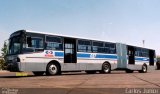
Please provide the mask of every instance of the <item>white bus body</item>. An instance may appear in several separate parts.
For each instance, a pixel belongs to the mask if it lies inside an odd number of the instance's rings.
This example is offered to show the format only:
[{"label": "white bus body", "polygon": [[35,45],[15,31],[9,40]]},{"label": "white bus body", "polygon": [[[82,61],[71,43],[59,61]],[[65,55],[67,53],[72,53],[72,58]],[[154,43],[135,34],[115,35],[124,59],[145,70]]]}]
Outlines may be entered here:
[{"label": "white bus body", "polygon": [[9,41],[8,53],[6,58],[7,70],[12,71],[30,71],[32,72],[36,75],[43,75],[45,72],[47,75],[51,75],[60,74],[61,72],[68,71],[85,71],[88,73],[96,73],[94,72],[98,71],[101,73],[110,73],[112,69],[113,70],[126,70],[126,72],[132,72],[136,70],[143,73],[147,72],[147,69],[155,69],[156,63],[155,50],[139,47],[118,43],[108,42],[104,41],[87,39],[83,38],[72,37],[47,33],[38,32],[26,30],[20,30],[16,32],[15,32],[10,36]]}]

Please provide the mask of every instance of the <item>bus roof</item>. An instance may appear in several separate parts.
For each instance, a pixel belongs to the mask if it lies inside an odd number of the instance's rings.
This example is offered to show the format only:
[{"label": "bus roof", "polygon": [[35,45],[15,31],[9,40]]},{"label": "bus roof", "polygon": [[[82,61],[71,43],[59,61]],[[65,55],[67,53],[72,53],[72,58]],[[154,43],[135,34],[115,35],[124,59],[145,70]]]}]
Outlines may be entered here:
[{"label": "bus roof", "polygon": [[[31,33],[35,33],[49,35],[60,36],[65,37],[79,39],[90,40],[104,42],[109,42],[114,43],[118,43],[120,42],[115,42],[108,40],[97,39],[89,38],[79,37],[67,35],[60,34],[50,33],[43,32],[30,30],[17,30],[19,31],[23,31]],[[126,44],[127,46],[131,46],[139,48],[143,48],[153,50],[153,49],[148,48],[144,47],[136,46],[129,44],[123,43],[121,44]],[[17,31],[16,30],[16,32],[17,32]],[[15,32],[14,31],[14,33],[15,33]],[[13,33],[12,32],[12,34],[13,34]]]},{"label": "bus roof", "polygon": [[41,34],[52,35],[59,36],[72,38],[79,39],[89,40],[98,41],[106,42],[117,43],[112,41],[108,40],[110,41],[106,40],[98,39],[88,38],[80,37],[68,35],[59,34],[51,33],[42,32],[38,31],[26,30],[25,29],[26,32],[35,33]]}]

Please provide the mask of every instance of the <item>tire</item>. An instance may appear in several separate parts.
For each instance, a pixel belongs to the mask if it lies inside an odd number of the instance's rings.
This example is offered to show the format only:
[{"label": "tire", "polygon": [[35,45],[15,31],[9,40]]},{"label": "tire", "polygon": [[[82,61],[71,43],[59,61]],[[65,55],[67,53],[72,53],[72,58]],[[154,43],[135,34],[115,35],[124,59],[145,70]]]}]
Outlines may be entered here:
[{"label": "tire", "polygon": [[142,67],[142,70],[139,71],[139,73],[147,73],[147,65],[144,64]]},{"label": "tire", "polygon": [[135,71],[127,69],[126,71],[125,69],[126,73],[133,73]]},{"label": "tire", "polygon": [[157,66],[157,70],[160,70],[160,61],[157,61],[156,66]]},{"label": "tire", "polygon": [[97,72],[95,71],[84,71],[88,74],[95,74]]},{"label": "tire", "polygon": [[102,71],[101,69],[100,73],[111,73],[111,65],[107,62],[106,62],[102,64]]},{"label": "tire", "polygon": [[47,66],[46,71],[46,75],[51,75],[49,76],[53,75],[56,75],[61,74],[60,67],[58,64],[54,63],[49,63]]},{"label": "tire", "polygon": [[45,73],[43,72],[34,72],[32,73],[36,76],[41,76]]}]

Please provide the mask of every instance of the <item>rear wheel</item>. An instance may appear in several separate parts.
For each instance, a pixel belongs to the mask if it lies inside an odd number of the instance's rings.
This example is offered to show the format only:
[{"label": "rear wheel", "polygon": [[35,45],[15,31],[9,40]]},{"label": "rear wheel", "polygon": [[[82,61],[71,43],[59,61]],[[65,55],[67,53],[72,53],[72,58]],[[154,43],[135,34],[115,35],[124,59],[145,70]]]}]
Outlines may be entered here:
[{"label": "rear wheel", "polygon": [[107,62],[105,62],[104,64],[103,62],[102,69],[100,72],[101,73],[111,73],[111,65]]},{"label": "rear wheel", "polygon": [[34,72],[32,73],[36,76],[41,76],[45,73],[43,72]]},{"label": "rear wheel", "polygon": [[142,68],[143,69],[138,72],[140,73],[147,73],[147,65],[143,65]]},{"label": "rear wheel", "polygon": [[46,71],[46,75],[57,75],[61,73],[60,70],[60,66],[58,64],[54,63],[49,63],[47,66]]},{"label": "rear wheel", "polygon": [[157,70],[160,70],[160,61],[157,61],[156,66],[157,66]]}]

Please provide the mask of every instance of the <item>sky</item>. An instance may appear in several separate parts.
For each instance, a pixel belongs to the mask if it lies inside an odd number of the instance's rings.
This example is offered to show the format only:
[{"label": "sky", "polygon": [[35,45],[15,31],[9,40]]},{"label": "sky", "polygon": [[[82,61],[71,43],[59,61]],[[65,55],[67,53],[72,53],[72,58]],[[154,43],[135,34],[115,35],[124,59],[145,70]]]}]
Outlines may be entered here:
[{"label": "sky", "polygon": [[160,55],[160,38],[159,40],[160,32],[160,0],[0,0],[0,49],[3,45],[4,41],[8,39],[10,34],[18,30],[25,29],[29,30],[47,32],[81,37],[102,40],[118,42],[138,46],[143,46],[143,40],[145,40],[145,48],[151,48],[156,50],[157,55]]}]

